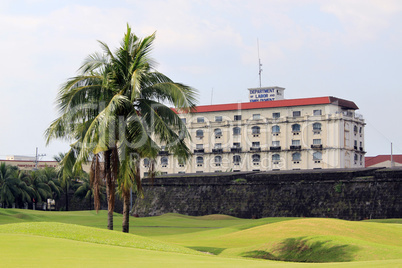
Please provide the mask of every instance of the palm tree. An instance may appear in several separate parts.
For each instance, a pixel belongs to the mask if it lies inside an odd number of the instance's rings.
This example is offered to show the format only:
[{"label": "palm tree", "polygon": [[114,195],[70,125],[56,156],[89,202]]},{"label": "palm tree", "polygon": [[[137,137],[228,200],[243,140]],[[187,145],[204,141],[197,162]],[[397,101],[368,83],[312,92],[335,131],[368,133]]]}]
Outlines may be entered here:
[{"label": "palm tree", "polygon": [[[108,228],[113,230],[113,218],[115,186],[118,181],[120,191],[127,207],[128,193],[135,183],[140,192],[140,178],[139,159],[146,156],[155,157],[159,148],[156,143],[164,143],[173,154],[187,159],[191,153],[184,142],[184,138],[189,136],[185,126],[175,112],[165,104],[173,105],[177,109],[189,113],[195,106],[196,94],[193,88],[174,82],[164,75],[156,71],[154,67],[155,63],[150,57],[150,53],[155,37],[155,33],[141,40],[131,32],[131,28],[127,25],[127,31],[118,49],[113,54],[106,44],[100,42],[104,54],[96,53],[89,56],[79,70],[80,74],[76,77],[70,79],[60,90],[58,100],[61,116],[51,124],[46,133],[48,141],[52,138],[71,138],[80,146],[76,166],[91,158],[97,163],[102,158],[106,184],[108,207]],[[96,186],[100,184],[99,168],[93,165],[91,177]],[[128,210],[126,210],[123,230],[128,232]]]},{"label": "palm tree", "polygon": [[0,166],[0,203],[5,205],[5,207],[9,207],[11,204],[15,203],[16,197],[20,194],[20,190],[18,186],[19,185],[19,181],[16,176],[17,176],[17,168],[4,164],[6,163],[1,163]]},{"label": "palm tree", "polygon": [[60,182],[58,178],[58,175],[56,169],[52,167],[44,167],[46,168],[40,170],[41,176],[42,174],[43,182],[45,183],[49,186],[51,193],[51,198],[57,200],[59,199],[63,190],[63,189]]},{"label": "palm tree", "polygon": [[22,207],[24,203],[30,203],[32,202],[32,198],[35,196],[35,192],[33,188],[30,184],[29,174],[25,171],[19,170],[16,173],[16,177],[18,180],[19,195],[16,198],[16,203],[19,203],[18,207]]},{"label": "palm tree", "polygon": [[33,194],[35,199],[34,203],[40,203],[45,202],[48,198],[52,198],[52,191],[50,187],[47,183],[46,178],[45,178],[40,170],[35,170],[30,173],[31,186],[32,186],[34,192]]},{"label": "palm tree", "polygon": [[75,163],[75,157],[74,150],[71,149],[66,153],[65,154],[61,152],[57,155],[53,156],[54,160],[58,162],[57,171],[57,177],[61,186],[62,187],[65,194],[66,206],[66,211],[70,210],[69,209],[69,204],[68,193],[71,188],[74,183],[75,185],[75,177],[79,176],[80,171],[73,170],[73,167]]},{"label": "palm tree", "polygon": [[[88,209],[92,211],[92,199],[93,201],[95,191],[91,184],[89,177],[86,175],[87,176],[82,176],[80,179],[79,186],[76,190],[74,195],[79,198],[82,199],[86,199],[88,202]],[[104,195],[101,193],[103,192],[100,188],[99,191],[99,200],[104,200]]]}]

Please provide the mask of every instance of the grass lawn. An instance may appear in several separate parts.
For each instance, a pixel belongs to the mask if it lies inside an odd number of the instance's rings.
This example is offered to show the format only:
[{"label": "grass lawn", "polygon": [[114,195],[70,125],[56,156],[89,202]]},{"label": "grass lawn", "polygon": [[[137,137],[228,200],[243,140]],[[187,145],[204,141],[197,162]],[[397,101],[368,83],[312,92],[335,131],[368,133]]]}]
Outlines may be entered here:
[{"label": "grass lawn", "polygon": [[[355,222],[332,219],[308,218],[285,218],[243,219],[222,215],[213,215],[194,217],[177,214],[166,214],[158,217],[130,218],[130,234],[120,233],[122,217],[119,213],[114,216],[115,231],[106,230],[106,211],[100,211],[98,215],[93,211],[63,212],[49,212],[13,209],[0,209],[0,255],[3,267],[38,266],[44,267],[55,266],[109,267],[118,265],[135,266],[143,264],[147,267],[204,267],[208,266],[219,267],[290,267],[294,266],[317,267],[385,267],[402,267],[402,228],[397,220],[367,221]],[[285,262],[246,258],[244,257],[283,259],[301,261],[327,261],[327,263],[313,263]]]}]

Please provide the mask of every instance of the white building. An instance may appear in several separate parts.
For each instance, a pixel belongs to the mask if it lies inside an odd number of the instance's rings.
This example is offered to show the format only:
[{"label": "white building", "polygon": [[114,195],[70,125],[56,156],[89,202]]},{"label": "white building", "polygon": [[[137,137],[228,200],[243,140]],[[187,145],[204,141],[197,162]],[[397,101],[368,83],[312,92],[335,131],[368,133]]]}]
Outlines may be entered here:
[{"label": "white building", "polygon": [[[258,171],[312,169],[343,168],[364,167],[364,119],[355,113],[358,108],[354,102],[329,96],[323,97],[296,99],[283,99],[283,88],[271,87],[281,94],[282,99],[271,101],[260,101],[250,97],[251,102],[198,106],[195,113],[179,115],[185,123],[191,136],[187,143],[194,156],[186,163],[181,163],[168,152],[162,150],[158,156],[156,169],[163,174],[238,171]],[[142,162],[142,170],[146,172],[147,159]]]}]

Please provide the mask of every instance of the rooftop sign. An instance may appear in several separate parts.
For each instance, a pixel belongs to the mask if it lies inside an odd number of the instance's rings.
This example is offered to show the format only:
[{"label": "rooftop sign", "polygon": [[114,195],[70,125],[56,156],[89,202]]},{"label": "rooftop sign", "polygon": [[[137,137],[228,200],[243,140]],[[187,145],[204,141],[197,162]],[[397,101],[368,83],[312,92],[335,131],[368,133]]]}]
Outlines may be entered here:
[{"label": "rooftop sign", "polygon": [[277,100],[283,100],[284,98],[284,92],[285,88],[278,87],[274,86],[275,87],[269,87],[253,88],[249,88],[249,101],[252,102],[270,101]]}]

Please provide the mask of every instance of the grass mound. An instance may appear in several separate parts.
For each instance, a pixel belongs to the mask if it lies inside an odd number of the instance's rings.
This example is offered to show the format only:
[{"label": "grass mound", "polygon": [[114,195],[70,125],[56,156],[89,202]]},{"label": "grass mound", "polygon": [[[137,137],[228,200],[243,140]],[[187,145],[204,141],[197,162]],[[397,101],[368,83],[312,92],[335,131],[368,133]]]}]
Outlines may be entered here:
[{"label": "grass mound", "polygon": [[[355,222],[332,219],[301,219],[264,225],[240,231],[234,232],[217,237],[216,241],[213,245],[219,247],[225,247],[225,245],[232,245],[232,249],[224,251],[225,255],[229,255],[237,254],[243,256],[257,257],[277,260],[322,262],[326,260],[331,261],[355,261],[389,259],[399,259],[402,254],[402,249],[401,245],[402,237],[402,226],[395,224],[387,224],[367,222]],[[302,239],[300,235],[304,235]]]},{"label": "grass mound", "polygon": [[244,253],[243,256],[246,257],[274,260],[296,262],[316,262],[320,263],[331,262],[345,262],[353,260],[353,254],[359,250],[358,246],[346,245],[332,245],[330,241],[310,241],[310,239],[303,237],[291,238],[286,239],[273,249],[272,253],[261,250],[257,250]]},{"label": "grass mound", "polygon": [[76,225],[52,222],[32,222],[28,223],[5,224],[0,226],[0,234],[18,234],[40,236],[47,237],[60,238],[91,243],[134,248],[170,252],[174,252],[188,254],[201,254],[193,250],[184,247],[178,246],[144,237],[135,235],[89,227]]}]

